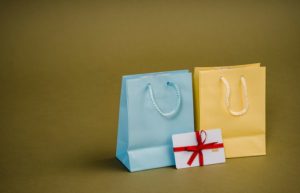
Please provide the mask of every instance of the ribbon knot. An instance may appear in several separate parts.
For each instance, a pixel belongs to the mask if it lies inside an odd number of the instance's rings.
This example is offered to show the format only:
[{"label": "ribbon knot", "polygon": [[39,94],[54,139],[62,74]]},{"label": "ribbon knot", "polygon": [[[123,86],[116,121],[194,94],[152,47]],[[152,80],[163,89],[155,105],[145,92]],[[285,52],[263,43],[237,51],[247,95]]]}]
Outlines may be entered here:
[{"label": "ribbon knot", "polygon": [[[173,148],[174,152],[186,151],[190,151],[193,152],[188,161],[187,164],[191,166],[193,162],[197,155],[199,155],[199,165],[202,166],[203,166],[204,163],[203,158],[203,154],[202,150],[208,149],[212,149],[223,148],[223,143],[213,142],[209,143],[205,143],[206,141],[207,134],[206,133],[204,130],[199,131],[194,133],[196,134],[196,139],[198,144],[194,146],[179,147],[175,147]],[[205,137],[202,141],[201,134],[204,133],[205,135]]]}]

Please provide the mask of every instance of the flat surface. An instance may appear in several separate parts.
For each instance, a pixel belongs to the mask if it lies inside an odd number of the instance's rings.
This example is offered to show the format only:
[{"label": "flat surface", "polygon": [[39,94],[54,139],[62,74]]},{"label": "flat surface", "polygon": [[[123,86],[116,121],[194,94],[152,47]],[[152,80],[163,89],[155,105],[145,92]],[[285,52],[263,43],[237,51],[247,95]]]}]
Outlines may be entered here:
[{"label": "flat surface", "polygon": [[[299,192],[300,162],[299,94],[300,30],[300,1],[246,1],[113,1],[106,2],[96,1],[31,1],[17,2],[9,1],[0,3],[0,184],[0,193],[71,193],[154,192],[206,192],[250,193],[257,192]],[[267,156],[246,158],[228,159],[224,164],[178,170],[171,167],[134,173],[128,173],[114,157],[116,141],[121,75],[181,69],[191,69],[196,66],[211,66],[245,64],[259,62],[267,66]]]}]

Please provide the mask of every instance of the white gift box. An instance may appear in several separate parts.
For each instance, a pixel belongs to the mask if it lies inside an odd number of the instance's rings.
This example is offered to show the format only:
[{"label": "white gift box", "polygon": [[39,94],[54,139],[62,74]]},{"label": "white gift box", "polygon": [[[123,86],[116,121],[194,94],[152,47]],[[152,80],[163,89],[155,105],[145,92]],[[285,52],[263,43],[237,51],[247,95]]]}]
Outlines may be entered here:
[{"label": "white gift box", "polygon": [[174,154],[175,158],[176,166],[177,169],[198,166],[203,165],[207,165],[221,163],[225,163],[225,156],[221,129],[212,129],[208,130],[203,130],[195,132],[176,134],[172,136]]}]

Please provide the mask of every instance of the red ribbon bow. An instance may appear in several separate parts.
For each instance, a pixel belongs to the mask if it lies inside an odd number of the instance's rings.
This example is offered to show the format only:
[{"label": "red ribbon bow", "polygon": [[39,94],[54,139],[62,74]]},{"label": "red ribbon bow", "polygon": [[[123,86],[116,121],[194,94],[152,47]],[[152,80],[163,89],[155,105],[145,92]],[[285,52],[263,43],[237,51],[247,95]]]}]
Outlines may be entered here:
[{"label": "red ribbon bow", "polygon": [[[194,146],[176,147],[173,148],[174,152],[188,151],[192,151],[193,153],[189,159],[187,163],[188,165],[192,165],[193,162],[197,155],[199,154],[199,165],[202,166],[203,166],[203,155],[202,150],[209,149],[213,149],[222,148],[224,147],[223,143],[213,142],[205,144],[207,134],[206,133],[204,130],[201,130],[201,132],[195,132],[198,145]],[[203,141],[201,138],[201,134],[204,133],[205,135],[205,137]]]}]

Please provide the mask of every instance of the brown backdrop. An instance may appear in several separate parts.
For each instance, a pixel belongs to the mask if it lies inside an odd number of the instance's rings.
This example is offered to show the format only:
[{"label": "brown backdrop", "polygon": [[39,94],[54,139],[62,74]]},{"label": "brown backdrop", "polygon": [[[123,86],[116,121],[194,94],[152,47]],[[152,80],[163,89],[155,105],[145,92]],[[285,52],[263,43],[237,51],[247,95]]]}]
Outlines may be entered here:
[{"label": "brown backdrop", "polygon": [[[84,193],[101,192],[218,192],[299,192],[300,152],[299,104],[300,18],[300,5],[298,1],[200,1],[113,1],[17,1],[0,2],[0,192],[7,193],[27,192],[32,193],[53,193],[80,192]],[[121,76],[127,74],[131,74],[181,69],[191,69],[196,66],[232,65],[259,62],[267,66],[267,156],[235,159],[227,160],[226,164],[180,170],[171,167],[135,173],[130,173],[114,158],[115,152]]]}]

